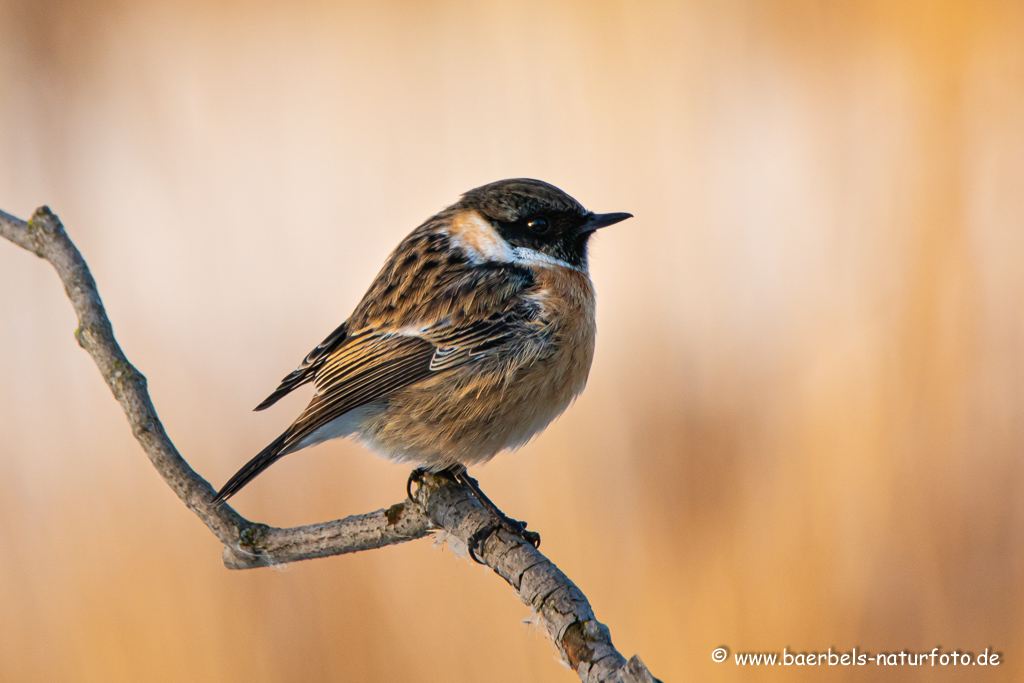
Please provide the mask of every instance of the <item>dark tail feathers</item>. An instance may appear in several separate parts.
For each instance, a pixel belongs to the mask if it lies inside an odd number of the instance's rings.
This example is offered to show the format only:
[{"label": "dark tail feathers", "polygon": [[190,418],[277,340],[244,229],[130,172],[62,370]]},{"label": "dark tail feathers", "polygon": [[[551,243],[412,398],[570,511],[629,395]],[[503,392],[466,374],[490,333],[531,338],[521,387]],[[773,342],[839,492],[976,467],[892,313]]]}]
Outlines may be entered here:
[{"label": "dark tail feathers", "polygon": [[220,504],[239,491],[257,476],[285,454],[284,449],[286,438],[289,432],[286,431],[254,457],[228,480],[216,495],[213,502],[215,506]]}]

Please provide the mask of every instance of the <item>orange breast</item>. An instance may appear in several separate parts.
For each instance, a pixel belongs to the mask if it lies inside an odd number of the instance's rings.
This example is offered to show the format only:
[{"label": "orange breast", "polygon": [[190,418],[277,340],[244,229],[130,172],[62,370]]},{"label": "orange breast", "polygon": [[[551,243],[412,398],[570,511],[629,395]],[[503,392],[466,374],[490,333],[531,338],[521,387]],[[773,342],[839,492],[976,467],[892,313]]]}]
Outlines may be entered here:
[{"label": "orange breast", "polygon": [[554,341],[555,354],[537,370],[552,374],[551,398],[560,400],[568,392],[566,403],[581,392],[586,382],[593,356],[596,330],[595,319],[595,298],[592,284],[587,274],[567,268],[537,268],[535,275],[539,291],[537,295],[543,311],[541,316]]}]

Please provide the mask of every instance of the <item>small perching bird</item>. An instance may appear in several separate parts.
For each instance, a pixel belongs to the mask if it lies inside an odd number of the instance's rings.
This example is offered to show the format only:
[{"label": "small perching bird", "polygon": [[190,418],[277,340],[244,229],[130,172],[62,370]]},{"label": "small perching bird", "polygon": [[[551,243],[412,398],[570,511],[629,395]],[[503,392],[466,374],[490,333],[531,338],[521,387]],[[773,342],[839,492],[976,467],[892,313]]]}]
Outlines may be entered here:
[{"label": "small perching bird", "polygon": [[627,213],[593,214],[557,187],[534,179],[505,179],[468,191],[459,201],[424,222],[397,246],[349,319],[320,343],[256,410],[265,409],[299,386],[313,382],[314,398],[290,427],[244,466],[218,491],[215,502],[226,500],[282,456],[330,439],[352,435],[381,455],[437,472],[445,471],[471,489],[479,500],[497,515],[498,523],[537,545],[540,537],[498,511],[466,472],[466,466],[485,462],[502,450],[522,445],[556,418],[584,388],[593,357],[595,338],[595,298],[588,271],[587,242],[595,230],[632,217]]}]

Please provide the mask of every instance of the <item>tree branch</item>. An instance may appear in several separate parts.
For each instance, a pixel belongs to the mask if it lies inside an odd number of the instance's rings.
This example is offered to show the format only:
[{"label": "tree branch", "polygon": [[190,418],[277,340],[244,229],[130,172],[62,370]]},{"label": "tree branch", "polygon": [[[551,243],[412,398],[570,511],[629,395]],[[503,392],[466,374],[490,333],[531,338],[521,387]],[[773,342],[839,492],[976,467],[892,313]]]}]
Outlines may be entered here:
[{"label": "tree branch", "polygon": [[[224,543],[223,562],[230,569],[247,569],[366,550],[420,538],[441,529],[456,552],[462,552],[473,535],[493,525],[490,516],[466,489],[443,477],[425,474],[414,497],[379,511],[296,528],[276,528],[246,520],[228,505],[213,506],[214,488],[189,466],[168,437],[149,396],[145,377],[129,362],[118,345],[89,268],[58,219],[47,207],[39,208],[28,223],[0,210],[0,235],[52,264],[78,317],[79,327],[74,334],[80,346],[89,353],[124,412],[135,436],[158,472],[184,503]],[[541,623],[561,655],[585,683],[612,681],[652,683],[656,681],[636,655],[628,661],[613,647],[608,629],[597,621],[586,597],[553,563],[523,539],[501,530],[489,534],[477,555],[518,592],[523,602],[537,611]]]}]

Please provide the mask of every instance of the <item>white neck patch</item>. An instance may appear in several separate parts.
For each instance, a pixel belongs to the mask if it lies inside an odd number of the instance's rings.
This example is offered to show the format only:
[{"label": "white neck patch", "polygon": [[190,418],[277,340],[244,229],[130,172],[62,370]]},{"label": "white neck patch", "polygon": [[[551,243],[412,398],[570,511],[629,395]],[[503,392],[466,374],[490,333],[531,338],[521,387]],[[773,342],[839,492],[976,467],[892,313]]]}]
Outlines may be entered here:
[{"label": "white neck patch", "polygon": [[565,261],[536,250],[524,247],[514,247],[501,237],[489,222],[474,211],[463,211],[457,215],[446,232],[453,245],[463,251],[474,264],[489,262],[511,263],[529,267],[562,267],[582,272],[585,270]]},{"label": "white neck patch", "polygon": [[582,272],[583,269],[572,265],[566,261],[557,258],[536,250],[523,247],[513,247],[512,251],[514,255],[512,262],[518,265],[545,267],[563,267]]}]

